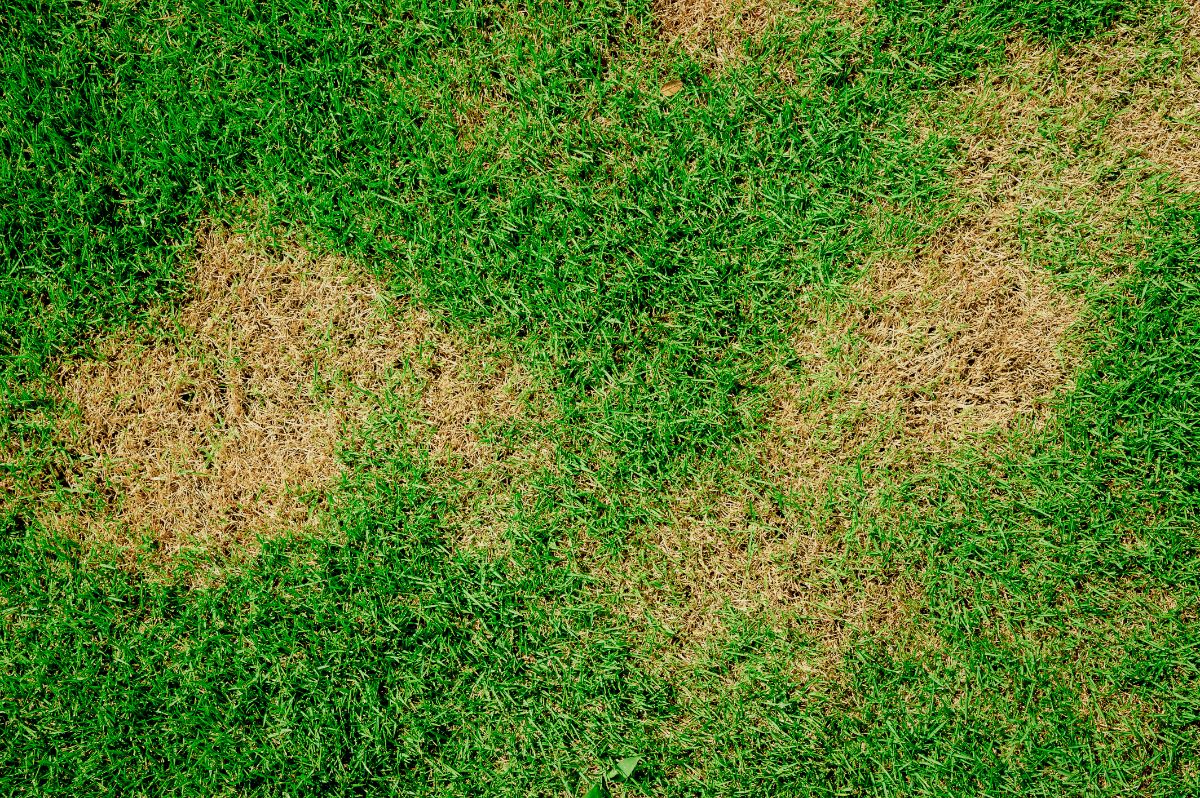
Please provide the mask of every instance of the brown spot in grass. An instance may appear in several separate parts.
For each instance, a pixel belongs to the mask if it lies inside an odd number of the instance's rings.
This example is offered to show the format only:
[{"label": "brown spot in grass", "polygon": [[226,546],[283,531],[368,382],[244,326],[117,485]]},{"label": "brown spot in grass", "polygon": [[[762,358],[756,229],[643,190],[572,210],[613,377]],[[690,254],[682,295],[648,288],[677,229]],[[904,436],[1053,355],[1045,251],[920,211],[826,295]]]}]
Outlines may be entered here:
[{"label": "brown spot in grass", "polygon": [[156,334],[119,333],[98,344],[99,358],[64,363],[56,377],[66,398],[79,409],[72,445],[85,453],[88,479],[103,499],[99,512],[78,512],[65,507],[43,519],[89,540],[105,540],[125,549],[149,537],[165,560],[186,549],[225,554],[253,552],[258,537],[317,530],[321,498],[339,472],[338,441],[378,410],[385,390],[407,395],[425,429],[415,431],[414,442],[428,446],[438,462],[454,460],[464,469],[495,459],[477,436],[482,424],[520,411],[512,386],[525,382],[510,362],[490,362],[488,374],[466,374],[466,367],[486,361],[434,326],[425,314],[409,309],[397,315],[376,283],[343,259],[313,256],[298,248],[273,256],[252,247],[244,237],[213,229],[200,237],[191,293],[181,307],[158,321]]},{"label": "brown spot in grass", "polygon": [[771,19],[775,4],[763,2],[738,3],[731,0],[657,0],[654,6],[655,20],[663,37],[670,41],[681,43],[689,52],[697,53],[710,48],[714,58],[720,63],[732,57],[743,39],[762,30]]},{"label": "brown spot in grass", "polygon": [[[1000,445],[1012,429],[1047,422],[1050,398],[1068,388],[1080,354],[1076,336],[1086,336],[1086,314],[1080,296],[1057,281],[1019,235],[1041,213],[1068,220],[1096,263],[1116,265],[1130,254],[1124,233],[1131,187],[1104,177],[1120,160],[1097,125],[1140,69],[1142,41],[1136,33],[1119,33],[1104,63],[1093,50],[1065,54],[1013,40],[1006,63],[913,114],[913,131],[959,135],[963,146],[956,177],[960,202],[932,233],[899,251],[888,251],[886,233],[856,281],[813,295],[800,312],[792,344],[806,366],[800,379],[781,385],[771,431],[758,447],[756,463],[731,468],[731,477],[704,477],[672,499],[660,520],[612,569],[631,616],[648,618],[681,641],[681,657],[723,629],[725,607],[774,625],[793,626],[820,643],[822,654],[802,665],[820,670],[837,661],[843,647],[860,636],[929,648],[938,644],[914,615],[922,597],[916,573],[902,563],[885,568],[863,555],[863,528],[903,526],[905,516],[923,512],[918,503],[889,501],[888,488],[966,446]],[[754,485],[771,485],[790,497],[788,509],[774,509]]]},{"label": "brown spot in grass", "polygon": [[781,629],[793,628],[813,647],[816,655],[795,663],[810,673],[829,670],[842,647],[862,634],[888,635],[888,630],[905,626],[903,620],[922,597],[918,584],[907,576],[855,572],[852,556],[840,538],[847,531],[839,519],[776,508],[764,498],[731,486],[720,489],[711,485],[677,496],[665,521],[647,529],[613,567],[620,577],[606,582],[606,588],[616,592],[622,607],[637,620],[646,620],[667,639],[680,664],[694,663],[712,641],[722,639],[727,612]]},{"label": "brown spot in grass", "polygon": [[[1050,398],[1069,387],[1088,320],[1081,297],[1052,278],[1038,216],[1063,220],[1100,274],[1128,262],[1136,247],[1124,223],[1141,201],[1139,182],[1148,170],[1128,163],[1130,149],[1146,160],[1150,172],[1166,172],[1190,185],[1198,161],[1189,125],[1196,106],[1198,38],[1181,24],[1173,41],[1182,66],[1152,79],[1147,66],[1162,56],[1152,31],[1124,30],[1064,52],[1013,39],[1006,62],[913,114],[912,129],[918,134],[958,134],[963,145],[956,179],[962,204],[905,253],[884,252],[866,264],[860,279],[813,296],[801,312],[793,345],[808,367],[802,379],[781,389],[774,424],[745,480],[727,480],[681,494],[648,537],[648,555],[622,563],[633,608],[702,641],[722,628],[721,609],[729,606],[765,623],[794,626],[820,642],[821,654],[798,665],[823,670],[858,636],[931,651],[939,644],[914,614],[922,599],[915,573],[901,564],[887,568],[864,558],[854,538],[862,527],[901,525],[903,515],[923,512],[919,505],[885,503],[886,487],[967,445],[984,445],[1019,425],[1047,422]],[[786,511],[771,511],[759,493],[743,486],[754,481],[783,488],[795,503]],[[847,518],[852,504],[857,527]]]},{"label": "brown spot in grass", "polygon": [[443,335],[428,357],[418,359],[414,365],[420,381],[416,406],[427,429],[417,437],[428,447],[433,459],[432,483],[453,506],[445,519],[458,548],[479,550],[498,557],[507,553],[506,533],[515,495],[527,487],[530,477],[553,466],[553,448],[545,430],[553,423],[549,397],[538,389],[529,373],[508,356],[486,353]]},{"label": "brown spot in grass", "polygon": [[1021,212],[1075,213],[1103,241],[1141,195],[1139,182],[1153,174],[1172,174],[1192,189],[1199,185],[1196,168],[1197,140],[1191,130],[1200,117],[1200,13],[1193,5],[1180,17],[1166,21],[1167,36],[1154,25],[1121,29],[1062,51],[1016,38],[1009,43],[1007,62],[983,73],[979,79],[913,117],[913,127],[930,131],[948,126],[961,128],[964,157],[960,179],[967,195],[979,202],[1008,202]]},{"label": "brown spot in grass", "polygon": [[864,24],[868,0],[836,0],[836,2],[797,4],[774,0],[657,0],[654,4],[654,18],[661,37],[670,43],[678,43],[690,54],[717,69],[741,57],[742,43],[747,39],[761,34],[777,19],[784,17],[813,18],[819,15],[858,25]]},{"label": "brown spot in grass", "polygon": [[1064,387],[1073,368],[1062,348],[1065,333],[1076,323],[1081,307],[1079,298],[1054,287],[1045,273],[1030,267],[1020,255],[1020,247],[1004,223],[1005,208],[1001,206],[943,229],[908,258],[882,260],[838,295],[814,300],[809,323],[796,336],[796,346],[810,369],[805,380],[783,396],[777,420],[778,434],[767,451],[767,462],[805,492],[818,491],[834,470],[854,461],[878,465],[927,460],[930,455],[943,454],[978,433],[1007,428],[1018,417],[1039,418],[1047,398]]},{"label": "brown spot in grass", "polygon": [[1104,135],[1115,149],[1135,152],[1178,179],[1185,188],[1194,191],[1200,189],[1200,5],[1193,3],[1183,7],[1184,17],[1176,22],[1178,32],[1174,40],[1175,53],[1169,68],[1159,63],[1158,73],[1140,74],[1147,59],[1147,47],[1126,47],[1125,60],[1134,62],[1124,70],[1102,68],[1114,60],[1113,49],[1090,53],[1092,63],[1098,63],[1106,79],[1093,81],[1105,88],[1110,95],[1119,96],[1124,109],[1115,115],[1108,124]]},{"label": "brown spot in grass", "polygon": [[[1123,30],[1065,53],[1013,39],[1007,61],[929,107],[922,106],[911,120],[914,131],[961,130],[962,158],[956,176],[963,203],[952,220],[904,256],[886,255],[869,264],[860,280],[811,302],[795,343],[809,367],[808,377],[783,395],[777,419],[778,435],[767,448],[766,463],[788,475],[795,488],[819,494],[832,473],[849,462],[878,466],[927,462],[930,455],[944,455],[980,433],[1008,429],[1018,419],[1043,420],[1047,398],[1066,388],[1077,361],[1069,333],[1084,313],[1081,297],[1056,285],[1043,264],[1030,261],[1043,245],[1038,228],[1029,226],[1040,214],[1067,220],[1094,264],[1117,264],[1131,253],[1123,223],[1136,200],[1140,171],[1114,182],[1106,176],[1120,170],[1131,137],[1105,121],[1140,93],[1185,105],[1192,102],[1187,68],[1149,87],[1144,74],[1156,51],[1153,36],[1141,30]],[[1163,165],[1180,158],[1176,174],[1184,175],[1191,160],[1179,137],[1154,160]],[[1030,245],[1020,241],[1023,223]]]}]

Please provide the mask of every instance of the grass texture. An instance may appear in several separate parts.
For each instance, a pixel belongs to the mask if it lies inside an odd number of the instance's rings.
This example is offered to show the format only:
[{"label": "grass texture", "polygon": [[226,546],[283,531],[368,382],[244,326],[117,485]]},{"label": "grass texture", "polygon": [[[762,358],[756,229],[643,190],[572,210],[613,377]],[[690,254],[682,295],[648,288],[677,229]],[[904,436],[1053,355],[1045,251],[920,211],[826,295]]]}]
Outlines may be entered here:
[{"label": "grass texture", "polygon": [[[827,495],[824,510],[844,519],[842,581],[916,584],[906,643],[884,634],[852,636],[829,668],[802,669],[823,646],[802,624],[770,624],[729,607],[721,633],[668,669],[671,646],[606,595],[605,572],[580,564],[584,541],[616,554],[661,512],[663,496],[715,464],[738,463],[764,432],[777,375],[804,372],[790,345],[797,307],[812,291],[854,278],[869,253],[918,240],[951,211],[961,130],[915,131],[913,115],[1004,59],[1013,40],[1064,48],[1170,10],[1107,0],[945,2],[883,0],[857,25],[829,5],[784,11],[721,69],[659,37],[652,6],[594,1],[506,4],[404,0],[382,4],[7,2],[0,17],[0,371],[1,488],[21,486],[0,502],[0,792],[17,795],[583,795],[621,758],[641,756],[632,777],[605,788],[622,795],[1186,795],[1200,793],[1200,429],[1200,198],[1171,183],[1147,183],[1113,266],[1089,246],[1087,226],[1065,215],[1029,220],[1027,253],[1041,268],[1085,286],[1094,330],[1085,365],[1048,425],[871,490],[850,483]],[[197,229],[250,218],[264,236],[308,235],[315,248],[352,258],[446,325],[514,352],[551,396],[556,460],[515,502],[503,558],[453,545],[463,484],[447,477],[414,441],[401,406],[344,447],[345,476],[327,499],[336,535],[265,542],[260,556],[207,585],[128,570],[111,554],[56,534],[38,521],[38,504],[69,487],[74,454],[55,441],[54,420],[64,411],[44,382],[55,362],[87,355],[91,342],[183,297]]]}]

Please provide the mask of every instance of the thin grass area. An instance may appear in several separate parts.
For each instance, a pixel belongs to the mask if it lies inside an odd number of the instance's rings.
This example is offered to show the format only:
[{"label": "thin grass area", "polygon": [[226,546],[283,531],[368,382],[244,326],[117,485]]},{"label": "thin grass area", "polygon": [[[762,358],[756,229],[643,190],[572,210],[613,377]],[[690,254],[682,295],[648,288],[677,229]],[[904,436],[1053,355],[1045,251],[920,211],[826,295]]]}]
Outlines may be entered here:
[{"label": "thin grass area", "polygon": [[742,2],[735,0],[702,0],[695,2],[680,0],[658,0],[653,7],[654,26],[659,36],[668,46],[680,48],[714,73],[745,59],[744,43],[759,36],[775,24],[797,25],[807,21],[831,22],[859,26],[867,24],[869,3],[856,0],[834,2],[827,4],[797,4],[773,0]]},{"label": "thin grass area", "polygon": [[215,231],[201,234],[190,295],[181,307],[155,325],[158,340],[135,329],[98,343],[96,358],[65,363],[56,375],[65,401],[79,412],[67,446],[81,454],[83,475],[71,488],[105,497],[98,518],[64,513],[46,517],[59,528],[127,548],[146,537],[165,558],[187,549],[208,549],[221,554],[256,546],[256,537],[304,529],[316,522],[301,495],[327,491],[338,472],[335,445],[346,425],[363,419],[373,396],[388,387],[388,369],[395,369],[423,336],[415,324],[386,320],[383,296],[362,276],[335,259],[312,259],[299,252],[272,259],[250,251],[244,238]]}]

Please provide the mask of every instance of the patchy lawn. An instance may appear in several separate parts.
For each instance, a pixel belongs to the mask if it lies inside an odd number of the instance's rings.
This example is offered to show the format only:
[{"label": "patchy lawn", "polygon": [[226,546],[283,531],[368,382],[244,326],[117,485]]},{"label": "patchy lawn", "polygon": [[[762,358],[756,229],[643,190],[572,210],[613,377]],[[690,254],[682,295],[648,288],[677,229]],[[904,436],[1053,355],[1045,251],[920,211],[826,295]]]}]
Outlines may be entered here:
[{"label": "patchy lawn", "polygon": [[1200,202],[1196,182],[1200,9],[1182,2],[1025,2],[421,4],[16,5],[0,18],[5,196],[0,209],[0,785],[13,794],[784,795],[1186,795],[1200,792],[1200,380]]}]

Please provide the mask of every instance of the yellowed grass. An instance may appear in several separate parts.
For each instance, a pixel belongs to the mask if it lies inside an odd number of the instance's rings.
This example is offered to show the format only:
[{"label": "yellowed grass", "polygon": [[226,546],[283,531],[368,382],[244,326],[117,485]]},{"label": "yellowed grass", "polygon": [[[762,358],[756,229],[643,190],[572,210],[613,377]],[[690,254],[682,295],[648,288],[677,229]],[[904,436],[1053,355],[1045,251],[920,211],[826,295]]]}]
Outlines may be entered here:
[{"label": "yellowed grass", "polygon": [[731,0],[658,0],[654,6],[655,20],[663,37],[669,41],[681,43],[692,54],[710,51],[715,61],[719,63],[735,57],[742,40],[761,31],[779,10],[781,4],[770,2],[756,2],[742,3]]},{"label": "yellowed grass", "polygon": [[807,18],[819,13],[855,25],[864,24],[869,0],[837,0],[831,3],[791,3],[779,0],[655,0],[654,18],[661,37],[670,43],[677,44],[712,68],[718,69],[740,59],[743,41],[763,32],[777,19],[785,16]]},{"label": "yellowed grass", "polygon": [[[64,395],[80,412],[69,434],[73,447],[85,453],[85,479],[105,497],[100,513],[52,505],[44,520],[90,541],[102,540],[127,548],[150,538],[164,560],[186,549],[225,554],[253,552],[260,537],[317,530],[321,499],[341,469],[336,452],[340,438],[379,409],[383,390],[407,392],[425,426],[414,435],[436,459],[487,483],[484,471],[496,469],[496,459],[477,434],[489,422],[518,414],[527,380],[510,361],[488,361],[435,327],[424,313],[393,307],[375,281],[342,259],[314,257],[298,248],[279,256],[254,248],[244,237],[213,229],[200,238],[190,297],[177,311],[160,319],[156,337],[126,330],[99,343],[100,358],[63,363],[56,376]],[[465,539],[489,538],[478,528],[496,524],[485,512],[465,518]],[[491,485],[491,508],[502,507],[507,493]]]},{"label": "yellowed grass", "polygon": [[[1185,8],[1186,16],[1179,22],[1178,61],[1165,75],[1127,79],[1125,73],[1117,72],[1114,79],[1112,70],[1096,69],[1110,79],[1094,81],[1113,96],[1121,95],[1127,107],[1113,118],[1106,131],[1106,138],[1114,148],[1137,153],[1156,166],[1163,168],[1189,190],[1200,188],[1200,5],[1193,2]],[[1104,52],[1091,52],[1092,63],[1104,64]]]},{"label": "yellowed grass", "polygon": [[[822,643],[825,658],[796,667],[823,669],[856,634],[932,645],[911,617],[921,592],[912,574],[852,568],[848,520],[823,508],[821,499],[857,468],[886,481],[1023,423],[1044,422],[1050,397],[1068,385],[1076,363],[1071,333],[1081,317],[1081,300],[1029,262],[1016,232],[1033,211],[1070,212],[1101,236],[1116,236],[1137,185],[1106,182],[1103,170],[1132,156],[1188,182],[1195,165],[1187,120],[1196,100],[1194,13],[1180,35],[1184,66],[1166,79],[1145,80],[1143,67],[1150,45],[1134,30],[1062,54],[1013,40],[1007,62],[914,115],[913,132],[960,130],[964,145],[957,177],[962,203],[956,217],[912,250],[864,262],[862,279],[811,300],[798,320],[793,346],[809,367],[801,380],[779,386],[774,416],[744,486],[728,476],[701,479],[670,497],[661,522],[639,531],[619,558],[582,552],[603,579],[596,583],[633,617],[644,619],[678,639],[683,660],[720,630],[725,607],[776,624],[793,624]],[[269,258],[238,237],[215,230],[199,251],[194,294],[175,319],[180,332],[149,341],[125,334],[101,343],[104,359],[64,365],[60,384],[82,411],[77,440],[92,454],[94,480],[112,488],[103,514],[58,519],[88,537],[106,537],[124,546],[149,533],[168,555],[184,548],[252,550],[255,537],[312,527],[316,519],[300,494],[321,491],[339,473],[335,446],[345,430],[369,418],[385,385],[405,393],[425,425],[414,438],[431,451],[438,478],[455,481],[458,543],[502,556],[513,487],[553,462],[550,440],[531,432],[511,451],[498,451],[491,433],[507,424],[537,425],[550,419],[549,404],[513,359],[482,355],[414,311],[385,312],[386,297],[348,263],[296,253]],[[663,34],[698,41],[732,25],[742,32],[768,23],[768,7],[662,5]],[[799,509],[782,512],[747,483],[772,484],[797,500]],[[889,511],[867,501],[856,509],[886,524]],[[395,383],[395,369],[404,362],[416,379]]]},{"label": "yellowed grass", "polygon": [[764,453],[765,462],[800,492],[817,492],[837,469],[854,460],[874,464],[926,462],[979,434],[1007,428],[1018,418],[1040,419],[1049,397],[1065,386],[1073,367],[1062,341],[1080,315],[1080,298],[1055,288],[1044,274],[1025,263],[1011,234],[1006,235],[1002,206],[942,229],[911,258],[883,259],[838,296],[814,299],[809,322],[796,337],[796,346],[810,368],[806,379],[782,394],[774,433]]},{"label": "yellowed grass", "polygon": [[[453,528],[457,545],[501,556],[507,553],[506,530],[515,492],[526,488],[530,477],[553,466],[553,446],[544,429],[554,420],[549,398],[526,370],[510,357],[484,352],[443,334],[438,344],[414,364],[418,377],[415,403],[427,428],[418,437],[431,451],[435,468],[432,477],[437,488],[439,480],[447,486],[446,495],[458,503],[446,521]],[[502,448],[495,440],[505,432],[515,434]]]},{"label": "yellowed grass", "polygon": [[[865,496],[855,509],[868,522],[885,525],[920,507],[882,507],[872,498],[882,485],[952,455],[959,447],[1001,441],[1013,427],[1046,423],[1052,396],[1068,388],[1078,362],[1084,312],[1081,298],[1029,260],[1019,236],[1021,225],[1037,213],[1058,214],[1083,227],[1099,261],[1115,266],[1128,255],[1122,225],[1140,199],[1140,180],[1163,172],[1188,183],[1196,163],[1186,122],[1195,103],[1195,8],[1178,33],[1183,66],[1166,77],[1144,77],[1158,46],[1144,30],[1126,30],[1062,53],[1013,39],[1006,62],[916,113],[910,122],[915,135],[959,131],[964,147],[956,175],[961,201],[956,217],[910,251],[885,254],[865,264],[861,279],[811,299],[799,317],[793,345],[809,367],[801,381],[780,386],[773,424],[745,481],[773,484],[790,495],[801,508],[782,513],[736,478],[703,479],[674,495],[664,517],[612,564],[605,589],[616,591],[629,614],[676,637],[684,662],[723,629],[722,612],[728,607],[772,625],[793,625],[822,643],[822,656],[797,668],[824,670],[857,634],[898,645],[937,646],[912,614],[921,592],[911,573],[879,573],[871,563],[854,563],[848,518],[828,510],[822,501],[850,480],[862,478]],[[1112,182],[1106,175],[1120,167],[1126,177]]]}]

